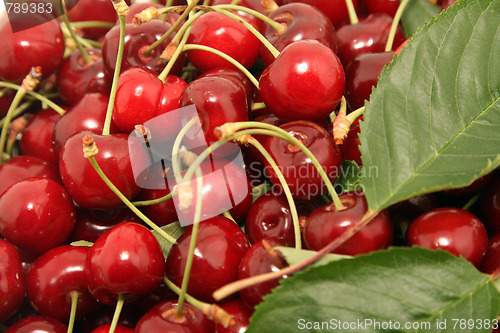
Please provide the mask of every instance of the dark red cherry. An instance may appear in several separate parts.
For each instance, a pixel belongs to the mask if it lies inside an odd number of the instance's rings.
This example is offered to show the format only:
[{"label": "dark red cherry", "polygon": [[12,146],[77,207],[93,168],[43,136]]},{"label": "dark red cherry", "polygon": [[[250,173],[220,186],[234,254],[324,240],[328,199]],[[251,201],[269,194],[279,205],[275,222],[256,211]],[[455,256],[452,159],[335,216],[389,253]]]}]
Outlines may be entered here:
[{"label": "dark red cherry", "polygon": [[[129,133],[134,131],[135,125],[140,125],[144,124],[152,133],[153,140],[160,141],[166,141],[174,138],[182,127],[180,113],[176,111],[179,107],[179,99],[184,89],[187,85],[185,81],[179,77],[172,75],[168,75],[163,83],[153,71],[140,67],[132,67],[121,74],[118,81],[118,85],[113,114],[113,121],[122,132]],[[149,123],[145,123],[153,118],[164,115],[164,116],[153,120]]]},{"label": "dark red cherry", "polygon": [[[287,246],[287,242],[281,239],[273,238],[266,238],[268,239],[263,239],[256,243],[247,251],[240,264],[238,276],[239,279],[243,279],[281,269],[288,266],[284,258],[279,251],[274,250],[273,248],[279,246]],[[279,279],[275,279],[246,288],[240,291],[240,295],[243,303],[250,309],[261,302],[263,296],[271,292],[271,290],[279,285]]]},{"label": "dark red cherry", "polygon": [[[133,173],[129,152],[128,135],[110,135],[106,136],[93,134],[86,132],[81,132],[74,135],[67,140],[62,149],[60,155],[59,168],[64,185],[75,202],[82,207],[89,209],[111,209],[119,207],[123,204],[120,198],[113,193],[93,168],[88,159],[84,157],[82,149],[84,135],[91,135],[95,142],[99,151],[95,158],[103,171],[114,185],[120,190],[122,194],[130,200],[136,196],[140,190]],[[143,163],[146,159],[145,155],[141,156],[137,155],[137,163]]]},{"label": "dark red cherry", "polygon": [[[158,47],[149,53],[145,53],[146,48],[161,37],[171,26],[170,24],[161,20],[152,20],[152,21],[139,25],[132,23],[126,24],[126,33],[123,58],[121,65],[122,72],[131,67],[138,66],[146,67],[159,74],[163,70],[164,66],[160,60],[160,55],[173,38],[172,35]],[[111,76],[113,75],[116,62],[119,40],[120,25],[115,25],[105,36],[102,48],[102,55],[106,73]],[[180,56],[170,73],[174,75],[179,74],[184,62],[184,55]]]},{"label": "dark red cherry", "polygon": [[[57,20],[52,20],[48,21],[44,15],[28,15],[20,13],[17,15],[11,13],[8,15],[3,15],[0,19],[0,48],[2,51],[2,57],[0,63],[0,81],[21,82],[30,71],[32,67],[40,66],[43,77],[47,77],[54,72],[58,68],[62,61],[65,47],[64,40],[61,29]],[[29,29],[13,32],[11,26],[21,28],[25,23],[34,26]],[[28,20],[29,22],[22,21]]]},{"label": "dark red cherry", "polygon": [[376,87],[378,78],[382,70],[393,58],[394,52],[390,51],[391,52],[369,53],[364,53],[357,56],[346,66],[346,77],[345,96],[348,104],[351,110],[355,110],[365,105],[365,100],[369,100],[373,87]]},{"label": "dark red cherry", "polygon": [[393,17],[395,14],[400,4],[400,1],[396,0],[362,0],[362,5],[366,10],[369,13],[384,13]]},{"label": "dark red cherry", "polygon": [[[267,25],[265,29],[264,35],[276,48],[280,52],[288,45],[299,40],[316,40],[329,47],[336,53],[337,47],[335,36],[335,30],[330,20],[325,14],[314,6],[301,3],[291,3],[286,5],[281,6],[272,12],[269,17],[287,27],[286,30],[279,35],[273,27]],[[266,67],[270,65],[275,59],[268,49],[262,44],[260,48],[260,52],[263,62]]]},{"label": "dark red cherry", "polygon": [[481,219],[484,223],[490,235],[493,235],[500,232],[500,174],[496,173],[491,180],[486,186],[482,195],[480,205],[480,213]]},{"label": "dark red cherry", "polygon": [[21,307],[25,298],[25,286],[21,263],[20,255],[17,249],[10,243],[0,237],[0,267],[2,267],[0,274],[0,323],[4,322],[15,314]]},{"label": "dark red cherry", "polygon": [[15,157],[8,161],[0,165],[0,195],[9,187],[23,180],[34,177],[48,178],[61,183],[61,179],[57,167],[37,157],[31,156],[23,156],[25,155]]},{"label": "dark red cherry", "polygon": [[[241,23],[225,15],[214,12],[208,12],[200,17],[192,24],[192,28],[188,40],[188,44],[197,44],[212,47],[228,55],[245,67],[250,68],[255,62],[259,56],[260,42],[254,34]],[[188,50],[187,54],[190,60],[196,67],[202,71],[218,68],[235,68],[233,65],[219,56],[202,50]]]},{"label": "dark red cherry", "polygon": [[69,320],[71,309],[71,293],[78,293],[78,300],[76,312],[76,319],[95,310],[99,307],[98,303],[93,297],[88,290],[88,285],[85,274],[85,261],[89,248],[85,246],[77,247],[69,245],[64,245],[51,249],[43,254],[35,260],[26,278],[26,288],[28,297],[31,303],[38,313],[56,318],[64,322]]},{"label": "dark red cherry", "polygon": [[169,300],[158,304],[150,310],[140,319],[135,328],[135,333],[166,332],[199,333],[215,333],[215,324],[205,316],[202,312],[186,302],[183,306],[183,318],[176,318],[177,302],[173,300]]},{"label": "dark red cherry", "polygon": [[52,248],[63,244],[69,237],[75,225],[75,212],[73,202],[63,186],[51,179],[39,178],[29,178],[8,188],[0,198],[0,209],[3,213],[0,217],[0,233],[9,241],[21,249],[33,255],[41,254]]},{"label": "dark red cherry", "polygon": [[[277,137],[269,137],[266,142],[265,147],[283,174],[293,196],[299,199],[309,199],[321,196],[325,190],[325,185],[310,158],[297,147]],[[295,121],[284,124],[280,127],[305,145],[317,159],[331,181],[334,182],[338,179],[340,167],[342,160],[341,155],[330,134],[322,127],[314,123],[306,121]],[[275,186],[281,187],[279,180],[266,160],[266,172]]]},{"label": "dark red cherry", "polygon": [[491,237],[488,243],[485,254],[482,260],[480,268],[481,271],[487,274],[500,273],[500,232]]},{"label": "dark red cherry", "polygon": [[17,91],[17,90],[12,89],[12,90],[7,91],[4,93],[0,94],[0,117],[5,117]]},{"label": "dark red cherry", "polygon": [[[117,333],[134,333],[134,329],[121,325],[118,324],[115,328],[114,332]],[[101,326],[100,326],[92,331],[91,333],[108,333],[110,330],[111,324],[105,324]]]},{"label": "dark red cherry", "polygon": [[217,68],[205,72],[199,77],[220,77],[228,79],[242,86],[245,91],[249,105],[250,106],[253,101],[255,93],[255,87],[248,77],[239,70],[231,68]]},{"label": "dark red cherry", "polygon": [[[236,223],[222,216],[217,216],[200,223],[199,230],[188,287],[188,293],[194,297],[206,301],[213,302],[212,293],[217,289],[228,283],[235,281],[238,277],[238,267],[243,256],[250,246],[243,232]],[[192,226],[188,226],[185,232],[172,247],[168,255],[166,265],[166,276],[177,285],[181,285],[188,253],[192,230]]]},{"label": "dark red cherry", "polygon": [[342,144],[338,146],[339,149],[344,160],[351,160],[357,162],[358,166],[362,166],[361,154],[359,148],[361,143],[359,137],[360,130],[360,126],[359,121],[363,119],[362,116],[354,121],[350,128],[347,136],[344,140]]},{"label": "dark red cherry", "polygon": [[[100,21],[114,23],[116,19],[116,12],[112,3],[105,0],[78,0],[76,6],[68,12],[68,17],[71,22]],[[80,30],[85,37],[96,40],[105,35],[109,28],[85,28]]]},{"label": "dark red cherry", "polygon": [[286,120],[309,120],[316,121],[328,116],[338,105],[344,92],[345,79],[343,67],[336,55],[330,48],[315,40],[301,40],[288,45],[274,61],[270,66],[265,69],[260,78],[260,92],[267,107],[279,118]]},{"label": "dark red cherry", "polygon": [[[345,192],[338,196],[346,209],[340,210],[336,210],[333,203],[329,203],[313,211],[307,219],[304,229],[304,238],[307,248],[313,250],[319,250],[352,228],[360,221],[368,209],[367,203],[364,194],[353,192]],[[373,251],[384,249],[391,245],[392,239],[392,225],[388,214],[385,209],[375,217],[365,226],[337,248],[331,252],[335,253],[349,255],[355,255],[369,253]]]},{"label": "dark red cherry", "polygon": [[52,109],[48,108],[37,112],[33,118],[29,122],[22,132],[22,136],[19,143],[21,153],[24,155],[36,156],[52,164],[57,165],[58,163],[58,156],[53,149],[52,142],[54,128],[56,123],[61,116],[61,115]]},{"label": "dark red cherry", "polygon": [[249,324],[250,318],[253,313],[248,307],[244,305],[240,299],[234,299],[224,303],[220,305],[227,313],[231,315],[233,320],[234,320],[234,324],[227,327],[225,327],[221,324],[216,324],[216,333],[245,333]]},{"label": "dark red cherry", "polygon": [[[283,4],[287,4],[297,2],[305,3],[316,7],[328,16],[332,23],[335,27],[337,29],[344,25],[349,24],[349,17],[346,4],[344,0],[282,0]],[[356,10],[358,9],[358,0],[352,0],[353,4]]]},{"label": "dark red cherry", "polygon": [[410,245],[416,245],[432,249],[442,249],[458,256],[462,256],[479,268],[488,244],[488,238],[486,230],[482,222],[476,216],[469,212],[458,208],[446,207],[435,209],[425,213],[412,222],[407,232],[408,241]]},{"label": "dark red cherry", "polygon": [[63,102],[69,105],[73,105],[86,94],[91,93],[100,93],[105,95],[109,94],[111,87],[111,77],[105,73],[100,49],[85,49],[92,60],[91,64],[87,63],[79,50],[75,50],[63,61],[57,75],[57,89]]},{"label": "dark red cherry", "polygon": [[[365,19],[357,24],[345,26],[337,30],[336,35],[339,48],[338,56],[345,67],[358,55],[364,53],[371,53],[384,52],[393,18],[386,14],[380,13],[371,14]],[[398,27],[395,35],[392,49],[394,50],[406,39],[402,28]]]},{"label": "dark red cherry", "polygon": [[58,320],[48,316],[34,315],[25,318],[16,323],[5,330],[4,333],[31,333],[35,332],[46,333],[67,333],[68,328],[65,324]]},{"label": "dark red cherry", "polygon": [[165,263],[163,253],[158,242],[149,229],[139,224],[131,222],[125,222],[116,226],[102,235],[92,246],[87,256],[85,270],[90,292],[99,301],[105,304],[115,304],[119,294],[126,294],[128,298],[134,298],[154,291],[161,283],[165,270]]}]

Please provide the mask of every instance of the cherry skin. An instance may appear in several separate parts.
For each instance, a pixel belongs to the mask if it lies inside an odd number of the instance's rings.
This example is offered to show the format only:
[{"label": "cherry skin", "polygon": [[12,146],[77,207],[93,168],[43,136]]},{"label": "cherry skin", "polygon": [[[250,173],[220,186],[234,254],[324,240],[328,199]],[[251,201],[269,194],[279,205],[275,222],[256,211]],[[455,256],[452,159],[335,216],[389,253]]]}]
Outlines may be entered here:
[{"label": "cherry skin", "polygon": [[165,263],[163,253],[158,242],[149,229],[139,224],[131,222],[124,222],[104,233],[92,246],[86,258],[85,270],[90,292],[99,302],[110,305],[115,304],[119,294],[126,294],[129,299],[152,292],[160,285],[165,271]]},{"label": "cherry skin", "polygon": [[[316,7],[328,16],[335,28],[335,29],[339,29],[340,27],[349,23],[349,17],[345,1],[341,0],[282,0],[283,4],[287,4],[297,2],[308,4]],[[352,0],[353,4],[357,12],[358,6],[358,0]]]},{"label": "cherry skin", "polygon": [[396,0],[362,0],[362,6],[370,13],[384,13],[393,17],[394,17],[395,14],[400,4],[400,1]]},{"label": "cherry skin", "polygon": [[17,249],[10,243],[0,237],[0,266],[2,269],[0,272],[0,323],[4,322],[15,314],[21,307],[25,298],[25,287],[21,263],[20,255]]},{"label": "cherry skin", "polygon": [[[98,21],[102,21],[112,23],[114,23],[116,19],[116,12],[112,4],[105,0],[79,0],[74,8],[68,12],[68,17],[71,22]],[[109,28],[85,28],[81,30],[84,37],[96,40],[105,35]]]},{"label": "cherry skin", "polygon": [[[115,329],[114,332],[117,333],[134,333],[134,329],[121,325],[118,324]],[[111,325],[112,324],[105,324],[101,326],[100,326],[92,331],[91,333],[108,333],[110,329]]]},{"label": "cherry skin", "polygon": [[232,316],[232,318],[235,322],[234,324],[226,328],[221,324],[216,324],[216,333],[245,333],[249,324],[250,318],[253,313],[248,307],[244,305],[240,299],[234,299],[224,303],[220,305],[226,312]]},{"label": "cherry skin", "polygon": [[435,209],[425,213],[416,219],[409,227],[407,236],[409,245],[416,245],[432,249],[443,249],[457,256],[462,256],[477,267],[480,265],[488,244],[488,238],[486,230],[482,222],[476,216],[469,212],[458,208],[449,207],[444,207]]},{"label": "cherry skin", "polygon": [[[123,205],[121,199],[112,192],[97,173],[82,152],[82,144],[84,136],[90,134],[98,147],[99,153],[95,157],[100,167],[114,185],[120,190],[122,194],[130,200],[136,196],[140,190],[133,173],[128,146],[127,135],[111,135],[107,136],[92,134],[88,132],[82,132],[74,135],[67,140],[60,153],[59,168],[64,185],[75,202],[82,207],[89,209],[113,209]],[[146,160],[146,156],[136,156],[139,163]]]},{"label": "cherry skin", "polygon": [[481,263],[480,269],[483,273],[490,274],[496,274],[500,273],[500,233],[491,237],[488,243],[485,254]]},{"label": "cherry skin", "polygon": [[9,241],[21,249],[33,255],[39,255],[54,247],[61,245],[68,239],[75,225],[75,212],[73,202],[63,186],[51,179],[39,178],[29,178],[8,188],[0,198],[0,209],[3,213],[0,217],[0,233]]},{"label": "cherry skin", "polygon": [[[286,141],[276,137],[269,137],[266,142],[265,148],[274,160],[282,173],[294,198],[303,199],[310,199],[321,196],[324,192],[326,187],[317,170],[310,159],[301,151],[299,147],[294,146]],[[325,171],[329,179],[334,183],[338,178],[339,172],[342,161],[341,155],[330,134],[322,127],[314,123],[306,121],[295,121],[279,126],[304,144],[316,158]],[[266,172],[275,186],[281,188],[280,183],[274,171],[266,160]]]},{"label": "cherry skin", "polygon": [[[368,208],[365,196],[363,194],[355,192],[345,192],[338,196],[346,209],[340,210],[336,210],[331,202],[319,208],[311,213],[307,220],[303,231],[305,243],[308,249],[315,250],[319,250],[346,232],[362,219],[363,215],[367,212]],[[392,225],[387,211],[383,210],[365,226],[337,248],[330,252],[334,253],[354,256],[354,255],[370,253],[370,252],[387,248],[392,243]]]},{"label": "cherry skin", "polygon": [[336,55],[330,48],[315,40],[303,40],[292,43],[286,47],[270,66],[265,69],[260,78],[260,92],[267,107],[279,118],[286,120],[319,120],[329,115],[338,105],[344,92],[345,80],[343,67]]},{"label": "cherry skin", "polygon": [[61,183],[61,179],[57,167],[37,157],[31,156],[18,156],[0,165],[0,196],[9,187],[23,180],[34,177],[48,178],[57,182]]},{"label": "cherry skin", "polygon": [[[217,289],[228,283],[235,281],[238,277],[238,266],[243,256],[250,246],[243,232],[236,223],[222,216],[217,216],[208,220],[200,222],[193,263],[188,286],[188,293],[194,297],[204,301],[213,302],[212,293]],[[181,285],[188,253],[192,230],[192,226],[188,226],[184,233],[171,248],[166,261],[166,276],[177,285]]]},{"label": "cherry skin", "polygon": [[29,122],[22,132],[22,136],[19,143],[21,154],[26,155],[35,156],[55,165],[58,163],[58,156],[55,152],[52,145],[52,140],[54,128],[61,115],[52,109],[51,108],[47,108],[36,113],[34,117]]},{"label": "cherry skin", "polygon": [[[197,19],[192,25],[191,33],[188,38],[188,43],[208,46],[216,49],[228,55],[237,61],[246,68],[250,68],[255,62],[259,56],[260,42],[254,34],[239,22],[225,15],[214,12],[208,12]],[[190,50],[186,52],[193,65],[202,71],[218,68],[235,68],[233,65],[219,56],[202,50]]]},{"label": "cherry skin", "polygon": [[86,247],[77,247],[69,245],[63,245],[52,249],[46,252],[35,260],[26,278],[26,288],[28,297],[31,303],[38,313],[56,318],[64,322],[69,321],[71,306],[71,293],[78,293],[78,300],[76,314],[76,319],[97,309],[99,305],[88,290],[88,285],[85,274],[85,261],[90,248]]},{"label": "cherry skin", "polygon": [[239,70],[231,68],[217,68],[205,72],[199,77],[221,77],[232,81],[243,87],[245,91],[247,98],[248,105],[251,106],[254,98],[255,92],[255,87],[248,77]]},{"label": "cherry skin", "polygon": [[347,136],[344,140],[342,144],[338,146],[342,156],[343,160],[351,160],[357,163],[358,166],[362,166],[361,154],[359,148],[361,143],[359,137],[360,130],[360,126],[359,122],[364,118],[362,116],[354,121],[350,128]]},{"label": "cherry skin", "polygon": [[480,213],[481,219],[484,223],[490,235],[493,235],[500,232],[500,174],[496,172],[491,180],[486,186],[482,195],[480,205]]},{"label": "cherry skin", "polygon": [[176,318],[177,302],[173,300],[169,300],[158,304],[147,312],[139,321],[135,328],[135,333],[164,332],[202,333],[211,333],[215,332],[215,324],[205,316],[202,312],[186,302],[183,306],[183,318]]},{"label": "cherry skin", "polygon": [[[316,40],[327,46],[336,52],[337,46],[335,36],[335,30],[330,20],[325,14],[314,6],[301,3],[291,3],[286,5],[281,6],[272,12],[269,17],[287,27],[283,33],[278,34],[275,29],[268,25],[266,26],[264,35],[276,48],[280,52],[287,46],[293,42],[300,40]],[[260,48],[260,52],[264,66],[268,66],[276,59],[262,43]]]},{"label": "cherry skin", "polygon": [[105,73],[100,49],[85,49],[92,60],[91,64],[87,63],[79,50],[75,50],[63,61],[57,75],[57,89],[63,102],[69,105],[73,105],[87,93],[100,93],[105,95],[109,94],[111,87],[111,78]]},{"label": "cherry skin", "polygon": [[60,333],[67,333],[68,328],[65,324],[58,320],[48,316],[34,315],[25,318],[16,323],[5,330],[4,333],[31,333],[35,332]]}]

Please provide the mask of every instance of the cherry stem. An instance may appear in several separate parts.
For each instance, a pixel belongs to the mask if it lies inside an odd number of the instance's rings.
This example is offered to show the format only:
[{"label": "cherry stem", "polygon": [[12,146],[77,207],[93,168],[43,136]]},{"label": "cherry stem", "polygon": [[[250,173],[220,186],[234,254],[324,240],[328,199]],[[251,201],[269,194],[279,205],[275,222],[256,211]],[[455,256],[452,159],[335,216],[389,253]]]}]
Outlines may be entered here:
[{"label": "cherry stem", "polygon": [[136,201],[132,202],[133,205],[137,207],[154,205],[157,204],[167,201],[173,198],[176,194],[174,191],[171,191],[170,193],[166,195],[156,199],[140,201]]},{"label": "cherry stem", "polygon": [[76,313],[78,302],[79,296],[79,292],[75,290],[73,290],[69,292],[69,293],[71,300],[71,307],[69,320],[68,325],[67,333],[71,333],[73,332],[76,315]]},{"label": "cherry stem", "polygon": [[341,245],[348,239],[365,226],[379,213],[375,211],[368,211],[359,222],[352,227],[345,231],[337,238],[333,240],[328,244],[317,252],[312,256],[305,260],[296,264],[286,267],[280,270],[267,273],[236,281],[228,284],[215,291],[212,295],[216,301],[220,300],[234,293],[251,286],[279,278],[286,275],[290,275],[301,270],[317,261],[327,254],[334,250]]},{"label": "cherry stem", "polygon": [[387,44],[386,42],[385,52],[388,52],[392,50],[394,40],[398,25],[404,11],[406,7],[409,2],[409,0],[401,0],[392,22],[388,37]]},{"label": "cherry stem", "polygon": [[109,29],[114,27],[116,23],[113,23],[105,21],[82,21],[78,22],[72,22],[70,23],[73,28],[107,28]]},{"label": "cherry stem", "polygon": [[353,25],[359,23],[359,20],[354,6],[352,0],[345,0],[351,25]]},{"label": "cherry stem", "polygon": [[226,54],[214,48],[202,45],[194,44],[187,44],[183,47],[183,51],[194,50],[201,50],[210,52],[219,56],[225,60],[229,62],[236,67],[246,75],[251,81],[258,90],[259,88],[259,83],[257,79],[252,75],[250,71],[233,58]]},{"label": "cherry stem", "polygon": [[[44,96],[36,92],[27,90],[26,93],[27,94],[46,104],[49,107],[53,109],[61,115],[63,115],[66,111],[56,104]],[[5,87],[17,90],[21,89],[21,86],[13,83],[5,82],[0,81],[0,87]]]},{"label": "cherry stem", "polygon": [[234,0],[229,4],[232,5],[237,5],[243,0]]},{"label": "cherry stem", "polygon": [[351,124],[358,118],[363,115],[366,109],[365,106],[363,106],[359,108],[346,115],[346,117],[349,121]]},{"label": "cherry stem", "polygon": [[253,16],[270,26],[275,30],[278,35],[283,33],[287,28],[287,26],[278,22],[263,14],[255,10],[242,6],[236,6],[231,4],[229,5],[218,5],[210,7],[212,8],[217,8],[244,12]]},{"label": "cherry stem", "polygon": [[120,26],[120,30],[119,43],[116,62],[113,77],[110,95],[106,113],[106,116],[102,134],[105,135],[109,135],[112,118],[112,114],[117,91],[118,79],[120,75],[122,61],[124,49],[124,44],[126,24],[125,16],[119,15]]},{"label": "cherry stem", "polygon": [[290,209],[294,228],[295,246],[296,249],[302,249],[300,224],[297,209],[290,190],[288,185],[281,171],[272,157],[266,150],[259,141],[252,137],[244,141],[253,145],[263,156],[270,165],[278,178],[288,202]]},{"label": "cherry stem", "polygon": [[172,170],[174,174],[175,179],[178,184],[183,182],[181,171],[182,167],[180,153],[179,154],[182,141],[184,137],[187,133],[191,127],[198,123],[199,119],[197,117],[193,117],[181,130],[178,134],[174,142],[172,149]]},{"label": "cherry stem", "polygon": [[[185,296],[186,301],[188,302],[196,308],[201,310],[201,305],[208,304],[197,299],[186,293]],[[181,288],[180,288],[170,280],[168,279],[166,275],[165,274],[164,279],[163,279],[165,283],[172,291],[178,295],[182,294],[181,293]]]},{"label": "cherry stem", "polygon": [[472,198],[470,198],[467,202],[462,208],[464,210],[468,210],[480,199],[482,195],[482,191],[477,192]]},{"label": "cherry stem", "polygon": [[261,102],[256,102],[258,103],[253,103],[251,109],[251,111],[257,111],[255,110],[265,109],[267,107],[265,103]]},{"label": "cherry stem", "polygon": [[67,13],[66,5],[65,4],[65,0],[60,0],[60,3],[62,14],[61,16],[66,27],[71,37],[80,51],[80,52],[82,56],[86,62],[89,65],[93,63],[93,61],[87,52],[82,45],[73,28],[71,25],[66,13]]},{"label": "cherry stem", "polygon": [[110,323],[109,333],[114,333],[115,330],[118,323],[119,318],[124,304],[125,298],[126,295],[123,293],[119,293],[117,302],[113,316],[111,324]]},{"label": "cherry stem", "polygon": [[234,218],[230,213],[229,211],[225,211],[222,215],[227,218],[236,223],[237,223]]},{"label": "cherry stem", "polygon": [[145,223],[164,238],[172,244],[176,244],[176,239],[167,233],[159,227],[145,215],[126,198],[120,191],[109,179],[104,172],[103,172],[94,156],[91,156],[87,158],[95,170],[101,178],[106,184],[122,201],[127,207],[131,210]]},{"label": "cherry stem", "polygon": [[16,93],[12,102],[9,108],[5,117],[5,120],[3,124],[0,136],[0,164],[4,163],[4,151],[7,140],[10,125],[13,118],[13,114],[15,110],[19,105],[21,101],[26,94],[27,90],[22,86]]}]

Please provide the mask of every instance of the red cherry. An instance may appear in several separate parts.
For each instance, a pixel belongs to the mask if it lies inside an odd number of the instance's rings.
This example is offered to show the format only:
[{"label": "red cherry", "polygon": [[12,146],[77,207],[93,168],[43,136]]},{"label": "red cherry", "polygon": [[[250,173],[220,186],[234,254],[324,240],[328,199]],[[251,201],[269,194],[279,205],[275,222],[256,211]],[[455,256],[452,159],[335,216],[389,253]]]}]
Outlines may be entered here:
[{"label": "red cherry", "polygon": [[[68,11],[68,17],[71,22],[98,21],[102,21],[110,23],[114,23],[116,19],[116,12],[112,4],[106,0],[78,0],[74,8]],[[84,36],[84,37],[96,40],[105,35],[109,28],[86,28],[81,30]]]},{"label": "red cherry", "polygon": [[3,213],[0,217],[0,233],[9,241],[26,252],[35,255],[39,255],[52,248],[63,244],[69,237],[75,225],[75,214],[74,205],[64,187],[51,179],[37,178],[31,178],[20,182],[8,188],[0,198],[0,209]]},{"label": "red cherry", "polygon": [[458,256],[463,256],[478,268],[486,250],[488,242],[488,238],[486,230],[482,222],[476,216],[469,212],[458,208],[448,208],[444,207],[435,209],[425,213],[416,219],[410,226],[407,234],[409,245],[416,245],[432,249],[442,249]]},{"label": "red cherry", "polygon": [[344,160],[351,160],[357,162],[358,166],[362,166],[361,154],[359,148],[361,143],[359,137],[360,130],[360,126],[359,121],[363,119],[362,116],[354,121],[350,128],[347,136],[344,140],[342,144],[338,146],[339,149]]},{"label": "red cherry", "polygon": [[484,223],[489,233],[493,235],[500,232],[500,174],[496,173],[486,186],[482,195],[480,205],[480,213],[481,219]]},{"label": "red cherry", "polygon": [[239,70],[231,68],[217,68],[205,72],[198,78],[205,77],[221,77],[232,81],[242,86],[245,91],[247,97],[247,101],[250,107],[253,101],[255,93],[255,87],[248,77]]},{"label": "red cherry", "polygon": [[52,249],[46,252],[35,260],[26,278],[26,287],[28,298],[35,309],[41,314],[50,316],[65,322],[69,319],[71,307],[71,293],[74,292],[78,293],[78,300],[76,318],[78,318],[93,311],[99,307],[97,302],[90,293],[85,275],[85,262],[87,254],[89,251],[89,247],[77,247],[69,245],[64,245]]},{"label": "red cherry", "polygon": [[[199,230],[188,287],[188,293],[194,297],[213,303],[212,293],[217,289],[228,283],[235,281],[238,277],[238,267],[243,256],[250,246],[243,232],[236,223],[222,216],[217,216],[200,223]],[[181,285],[188,253],[192,230],[192,226],[188,226],[184,233],[171,248],[166,261],[166,273],[168,278],[177,285]]]},{"label": "red cherry", "polygon": [[[286,141],[276,137],[269,137],[266,142],[265,147],[278,166],[286,181],[294,198],[305,199],[309,199],[321,196],[324,192],[326,188],[317,170],[314,166],[310,158],[297,147],[290,144]],[[322,127],[314,123],[306,121],[295,121],[284,124],[280,127],[305,145],[317,159],[332,182],[335,182],[338,177],[342,159],[339,151],[333,140],[332,136]],[[280,183],[274,171],[266,160],[266,172],[275,186],[281,187]]]},{"label": "red cherry", "polygon": [[488,245],[486,249],[485,254],[482,260],[480,268],[481,271],[487,274],[499,273],[500,267],[500,232],[489,239]]},{"label": "red cherry", "polygon": [[[313,250],[319,250],[351,228],[360,221],[368,209],[367,203],[364,195],[356,192],[345,192],[338,196],[346,209],[340,210],[336,210],[332,202],[313,211],[308,217],[304,227],[304,238],[307,248]],[[387,211],[383,210],[365,226],[332,252],[340,254],[351,255],[365,254],[370,252],[387,248],[392,243],[392,225]]]},{"label": "red cherry", "polygon": [[[211,47],[223,52],[237,61],[245,67],[250,68],[255,62],[259,56],[260,42],[254,34],[241,23],[229,17],[219,13],[213,12],[208,12],[197,19],[192,25],[191,32],[188,39],[188,43],[202,45]],[[187,54],[190,60],[196,67],[202,71],[218,68],[235,68],[232,64],[217,55],[200,50],[188,50]]]},{"label": "red cherry", "polygon": [[234,324],[226,328],[221,324],[216,324],[216,333],[245,333],[249,324],[250,318],[253,313],[249,308],[244,305],[240,299],[234,299],[224,303],[219,306],[232,316],[232,318],[235,322]]},{"label": "red cherry", "polygon": [[292,43],[286,47],[270,66],[266,68],[260,78],[260,92],[267,107],[279,118],[286,120],[319,120],[329,115],[338,105],[344,92],[345,79],[343,67],[334,52],[328,47],[315,40],[303,40]]},{"label": "red cherry", "polygon": [[362,0],[362,4],[365,9],[371,14],[372,13],[384,13],[393,17],[394,17],[395,14],[400,4],[400,0]]},{"label": "red cherry", "polygon": [[2,267],[0,274],[0,323],[4,322],[15,314],[21,307],[25,298],[25,287],[21,263],[20,255],[17,249],[10,243],[0,237],[0,267]]},{"label": "red cherry", "polygon": [[126,222],[118,225],[103,234],[92,246],[87,256],[85,270],[90,292],[99,301],[105,304],[115,304],[119,293],[132,298],[152,292],[160,285],[165,271],[165,263],[163,253],[158,242],[149,229],[136,223]]},{"label": "red cherry", "polygon": [[[114,332],[117,333],[134,333],[134,329],[121,325],[117,325],[115,328]],[[111,325],[112,324],[105,324],[101,326],[100,326],[92,331],[91,333],[108,333],[110,329]]]},{"label": "red cherry", "polygon": [[31,333],[35,332],[60,333],[67,333],[68,328],[65,324],[54,318],[47,316],[32,315],[21,320],[8,328],[3,333]]},{"label": "red cherry", "polygon": [[[329,17],[336,29],[339,29],[340,27],[349,23],[349,17],[345,0],[282,0],[283,4],[298,2],[305,3],[318,8]],[[352,0],[353,4],[357,11],[358,5],[358,0]]]}]

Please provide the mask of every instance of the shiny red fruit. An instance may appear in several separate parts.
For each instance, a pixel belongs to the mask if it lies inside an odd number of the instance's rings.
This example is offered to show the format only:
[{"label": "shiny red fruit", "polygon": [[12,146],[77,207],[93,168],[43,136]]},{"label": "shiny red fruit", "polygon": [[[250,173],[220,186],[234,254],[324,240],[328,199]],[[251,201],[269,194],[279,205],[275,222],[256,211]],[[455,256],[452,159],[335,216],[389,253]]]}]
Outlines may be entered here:
[{"label": "shiny red fruit", "polygon": [[6,329],[3,333],[32,333],[36,332],[45,333],[67,333],[68,327],[63,323],[58,320],[48,316],[33,315],[23,319]]},{"label": "shiny red fruit", "polygon": [[234,320],[234,324],[227,327],[225,327],[221,324],[216,324],[216,333],[242,333],[246,332],[249,324],[250,318],[253,313],[249,308],[244,305],[240,299],[235,299],[226,302],[220,305],[232,318]]},{"label": "shiny red fruit", "polygon": [[[76,6],[68,12],[68,17],[71,22],[100,21],[111,23],[114,23],[116,19],[116,11],[114,8],[113,4],[106,0],[78,0]],[[86,28],[81,30],[84,36],[84,37],[96,40],[105,35],[109,28]]]},{"label": "shiny red fruit", "polygon": [[15,314],[22,307],[25,297],[25,286],[21,263],[20,255],[17,249],[10,243],[4,239],[0,238],[0,310],[0,323],[4,322]]},{"label": "shiny red fruit", "polygon": [[485,273],[490,274],[500,274],[500,232],[491,237],[488,243],[485,254],[481,263],[480,270]]},{"label": "shiny red fruit", "polygon": [[[338,29],[342,26],[347,24],[350,22],[346,4],[345,0],[282,0],[283,4],[298,2],[305,3],[316,7],[328,16],[335,28]],[[353,5],[357,11],[358,8],[358,0],[352,0]]]}]

